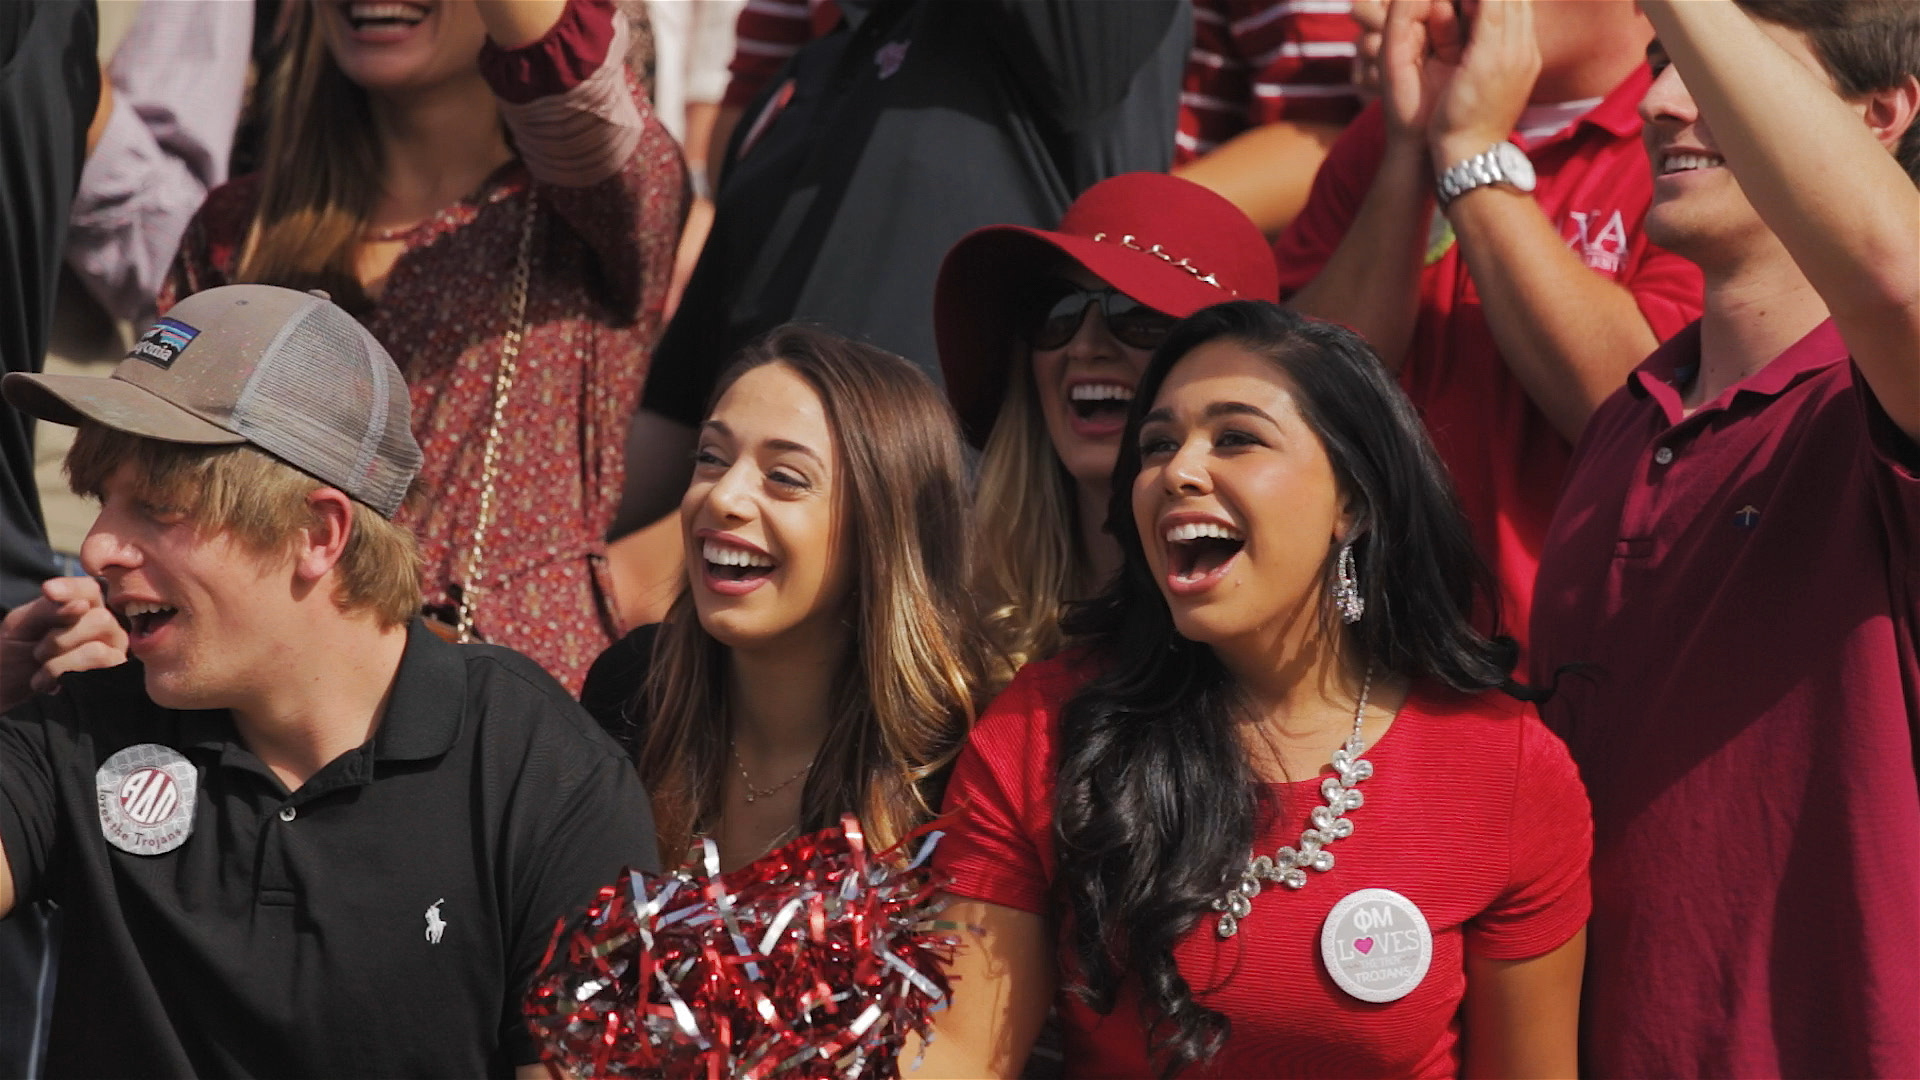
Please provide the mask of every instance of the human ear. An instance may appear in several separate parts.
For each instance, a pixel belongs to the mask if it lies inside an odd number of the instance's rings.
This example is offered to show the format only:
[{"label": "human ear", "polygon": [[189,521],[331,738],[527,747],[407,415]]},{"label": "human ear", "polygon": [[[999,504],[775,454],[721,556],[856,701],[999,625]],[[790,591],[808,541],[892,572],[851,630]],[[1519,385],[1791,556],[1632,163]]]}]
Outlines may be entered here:
[{"label": "human ear", "polygon": [[1882,144],[1892,151],[1916,121],[1916,116],[1920,114],[1920,78],[1910,73],[1894,86],[1870,92],[1862,100],[1864,120]]},{"label": "human ear", "polygon": [[310,518],[296,552],[296,574],[304,580],[317,581],[324,576],[340,561],[349,537],[356,508],[349,497],[334,487],[320,487],[309,493],[306,500]]}]

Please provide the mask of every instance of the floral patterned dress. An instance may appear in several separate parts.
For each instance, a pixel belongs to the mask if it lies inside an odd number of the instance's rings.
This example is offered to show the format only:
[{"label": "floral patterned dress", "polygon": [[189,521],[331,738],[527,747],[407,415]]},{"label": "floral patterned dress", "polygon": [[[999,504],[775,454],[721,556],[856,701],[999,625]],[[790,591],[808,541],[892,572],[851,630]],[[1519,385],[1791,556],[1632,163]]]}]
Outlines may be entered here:
[{"label": "floral patterned dress", "polygon": [[[376,302],[361,320],[394,357],[410,382],[414,431],[425,456],[420,478],[427,495],[404,514],[422,541],[426,605],[452,621],[479,514],[485,449],[505,339],[513,320],[513,280],[530,198],[536,206],[524,341],[499,438],[491,515],[473,620],[479,637],[526,652],[576,693],[593,659],[619,636],[603,542],[623,489],[625,428],[637,405],[659,329],[688,192],[679,149],[654,116],[624,62],[629,29],[604,0],[575,0],[546,38],[515,51],[486,48],[480,64],[502,107],[518,158],[494,173],[477,192],[394,237],[405,245]],[[160,305],[163,311],[179,296],[231,282],[260,194],[257,174],[216,188],[190,227]]]}]

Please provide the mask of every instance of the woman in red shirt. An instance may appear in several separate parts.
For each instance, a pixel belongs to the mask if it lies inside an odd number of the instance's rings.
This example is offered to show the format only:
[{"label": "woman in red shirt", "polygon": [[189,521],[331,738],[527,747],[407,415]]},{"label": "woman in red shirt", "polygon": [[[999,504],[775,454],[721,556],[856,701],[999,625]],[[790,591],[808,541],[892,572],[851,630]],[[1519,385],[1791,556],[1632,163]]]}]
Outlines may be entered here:
[{"label": "woman in red shirt", "polygon": [[946,804],[964,813],[936,853],[956,899],[946,918],[978,927],[955,959],[955,996],[916,1075],[1012,1076],[1051,1002],[1060,1007],[1069,1075],[1349,1076],[1572,1075],[1588,895],[1589,813],[1574,766],[1509,680],[1512,643],[1485,639],[1469,623],[1476,585],[1487,580],[1446,477],[1408,402],[1355,334],[1256,302],[1211,307],[1177,325],[1144,374],[1121,447],[1109,525],[1122,547],[1123,567],[1106,592],[1068,617],[1081,648],[1025,668],[977,726],[957,766]]}]

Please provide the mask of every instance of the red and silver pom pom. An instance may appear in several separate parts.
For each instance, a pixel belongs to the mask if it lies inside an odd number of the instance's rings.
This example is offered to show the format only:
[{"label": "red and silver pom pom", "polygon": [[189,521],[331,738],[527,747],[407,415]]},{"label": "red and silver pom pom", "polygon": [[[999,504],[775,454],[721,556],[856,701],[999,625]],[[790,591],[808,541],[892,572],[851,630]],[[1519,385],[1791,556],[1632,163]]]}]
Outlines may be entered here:
[{"label": "red and silver pom pom", "polygon": [[859,823],[849,815],[840,826],[802,837],[723,877],[712,841],[702,841],[699,863],[670,874],[626,873],[622,882],[604,888],[585,914],[558,928],[525,1009],[547,1062],[577,1077],[838,1078],[885,1080],[899,1076],[897,1054],[909,1033],[927,1037],[931,1013],[947,1001],[945,967],[957,942],[950,925],[935,921],[937,884],[925,864],[941,834],[929,826],[878,857],[867,852]]}]

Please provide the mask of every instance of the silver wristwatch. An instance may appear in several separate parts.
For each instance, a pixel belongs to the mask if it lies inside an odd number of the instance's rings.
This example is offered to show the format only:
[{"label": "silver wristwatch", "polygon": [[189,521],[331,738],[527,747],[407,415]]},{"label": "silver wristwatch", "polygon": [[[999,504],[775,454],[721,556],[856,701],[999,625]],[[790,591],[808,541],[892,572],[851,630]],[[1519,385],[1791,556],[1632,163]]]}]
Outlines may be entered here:
[{"label": "silver wristwatch", "polygon": [[1480,187],[1504,183],[1523,193],[1531,193],[1536,187],[1536,174],[1530,159],[1518,146],[1508,141],[1502,141],[1482,153],[1446,168],[1437,175],[1436,182],[1439,206],[1443,211],[1462,194]]}]

